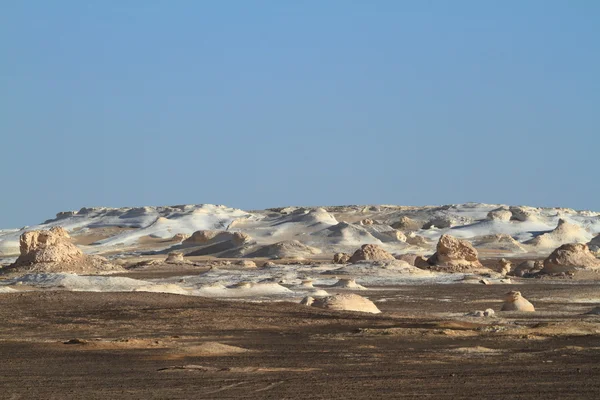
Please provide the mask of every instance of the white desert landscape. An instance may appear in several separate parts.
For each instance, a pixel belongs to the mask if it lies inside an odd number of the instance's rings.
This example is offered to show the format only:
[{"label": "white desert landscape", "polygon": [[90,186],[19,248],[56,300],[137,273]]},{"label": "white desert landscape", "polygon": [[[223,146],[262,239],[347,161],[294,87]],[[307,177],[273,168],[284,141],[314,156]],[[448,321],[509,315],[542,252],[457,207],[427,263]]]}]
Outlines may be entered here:
[{"label": "white desert landscape", "polygon": [[[0,346],[25,353],[18,359],[4,359],[4,367],[25,368],[24,360],[40,352],[50,363],[73,352],[93,364],[104,354],[158,374],[175,373],[172,385],[180,385],[199,374],[215,389],[237,397],[249,388],[257,399],[267,390],[277,397],[299,391],[302,375],[325,385],[317,376],[324,374],[341,374],[337,383],[322,393],[344,392],[348,398],[363,398],[357,388],[363,380],[349,381],[363,367],[378,369],[398,362],[430,369],[430,374],[472,374],[474,365],[499,368],[510,360],[543,370],[557,357],[572,360],[580,385],[582,369],[591,375],[596,371],[600,325],[596,307],[600,305],[600,212],[567,209],[470,203],[439,206],[356,205],[242,210],[211,204],[129,208],[84,208],[59,214],[38,225],[0,231],[0,301],[5,311]],[[342,368],[327,365],[327,357],[314,364],[307,352],[329,352],[331,339],[351,346],[337,351],[360,358]],[[521,384],[517,379],[508,385],[501,376],[489,383],[490,398],[512,392]],[[385,385],[408,385],[415,394],[420,390],[415,377],[388,380]],[[93,377],[100,393],[118,377]],[[162,398],[173,396],[171,384],[156,389]],[[269,336],[276,332],[286,338],[293,333],[299,338],[273,341]],[[212,398],[213,390],[206,389],[195,398]],[[448,388],[447,384],[438,384],[435,398]],[[453,391],[458,396],[465,395],[464,386]],[[8,313],[14,306],[21,310],[18,316]],[[39,378],[50,373],[41,367]],[[32,324],[46,327],[31,331]],[[153,326],[155,317],[165,322]],[[55,394],[50,387],[43,395]],[[257,373],[265,379],[252,380]]]}]

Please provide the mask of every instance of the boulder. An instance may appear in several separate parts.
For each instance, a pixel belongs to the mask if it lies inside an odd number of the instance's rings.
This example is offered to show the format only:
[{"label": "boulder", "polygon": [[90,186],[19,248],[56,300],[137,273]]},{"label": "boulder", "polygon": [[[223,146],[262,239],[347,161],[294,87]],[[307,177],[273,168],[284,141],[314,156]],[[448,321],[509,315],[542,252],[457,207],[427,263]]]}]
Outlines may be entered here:
[{"label": "boulder", "polygon": [[374,223],[375,222],[371,219],[368,218],[364,219],[360,221],[360,225],[373,225]]},{"label": "boulder", "polygon": [[336,264],[347,264],[351,256],[349,254],[343,253],[335,253],[333,257],[333,263]]},{"label": "boulder", "polygon": [[404,231],[416,231],[422,229],[423,225],[423,222],[412,219],[406,216],[402,216],[399,221],[392,223],[391,226],[392,228]]},{"label": "boulder", "polygon": [[338,294],[316,299],[312,302],[312,306],[315,307],[329,310],[344,311],[355,311],[371,313],[379,313],[381,312],[373,302],[359,295],[347,293],[343,294]]},{"label": "boulder", "polygon": [[182,264],[187,262],[188,261],[184,259],[184,255],[182,253],[178,252],[170,252],[167,257],[165,261],[165,263],[170,264]]},{"label": "boulder", "polygon": [[509,274],[512,268],[512,263],[508,260],[507,260],[503,258],[499,261],[499,271],[500,275],[505,276]]},{"label": "boulder", "polygon": [[541,272],[550,274],[568,272],[584,269],[596,269],[600,268],[600,262],[590,251],[586,244],[578,243],[573,243],[571,244],[566,244],[559,247],[555,250],[544,260]]},{"label": "boulder", "polygon": [[510,221],[513,215],[513,214],[510,210],[503,208],[499,208],[489,212],[487,215],[487,219],[489,220],[496,221]]},{"label": "boulder", "polygon": [[103,257],[86,255],[75,245],[71,243],[69,234],[64,228],[56,226],[48,230],[39,230],[24,232],[20,237],[20,255],[14,263],[5,268],[5,272],[24,272],[57,273],[63,272],[67,273],[92,274],[125,271],[122,267],[110,263]]},{"label": "boulder", "polygon": [[240,266],[246,268],[256,268],[257,266],[255,262],[254,261],[246,260],[240,260],[236,262],[235,265]]},{"label": "boulder", "polygon": [[478,254],[474,247],[469,242],[458,239],[448,234],[444,234],[440,238],[437,245],[437,251],[428,261],[429,264],[438,266],[449,267],[455,270],[462,271],[484,268],[478,259]]},{"label": "boulder", "polygon": [[424,247],[426,248],[430,246],[430,242],[425,237],[412,233],[406,236],[406,243],[411,244],[409,245],[420,247]]},{"label": "boulder", "polygon": [[519,291],[512,291],[507,293],[505,297],[505,301],[500,311],[516,311],[531,312],[536,311],[534,307],[529,301],[525,299]]},{"label": "boulder", "polygon": [[367,260],[371,261],[388,260],[395,260],[394,256],[387,252],[377,245],[373,244],[365,244],[352,255],[349,260],[350,263],[355,263],[359,261]]}]

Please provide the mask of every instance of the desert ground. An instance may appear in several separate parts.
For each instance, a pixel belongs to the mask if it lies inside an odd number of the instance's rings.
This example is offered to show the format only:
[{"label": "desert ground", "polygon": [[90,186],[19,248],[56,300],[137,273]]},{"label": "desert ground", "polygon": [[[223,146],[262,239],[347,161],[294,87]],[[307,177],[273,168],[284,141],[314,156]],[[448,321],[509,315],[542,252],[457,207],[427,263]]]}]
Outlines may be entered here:
[{"label": "desert ground", "polygon": [[61,213],[38,226],[0,230],[0,399],[89,399],[100,398],[165,399],[266,398],[279,399],[452,398],[529,399],[600,398],[600,286],[600,212],[479,204],[434,207],[350,206],[243,211],[222,206],[200,205],[111,209],[95,208]]}]

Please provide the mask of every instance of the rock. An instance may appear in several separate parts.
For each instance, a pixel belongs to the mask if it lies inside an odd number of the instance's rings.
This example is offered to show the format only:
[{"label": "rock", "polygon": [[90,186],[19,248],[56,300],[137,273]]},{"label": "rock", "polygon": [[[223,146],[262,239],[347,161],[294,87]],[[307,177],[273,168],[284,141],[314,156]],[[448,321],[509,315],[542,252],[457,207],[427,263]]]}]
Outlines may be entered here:
[{"label": "rock", "polygon": [[489,220],[496,221],[510,221],[513,215],[513,213],[509,210],[505,208],[499,208],[489,212],[487,215],[487,219]]},{"label": "rock", "polygon": [[301,286],[303,287],[310,288],[314,288],[313,281],[312,279],[306,279],[301,282]]},{"label": "rock", "polygon": [[307,296],[303,298],[300,303],[302,305],[308,306],[312,306],[315,300],[314,298],[310,296]]},{"label": "rock", "polygon": [[398,230],[390,230],[392,231],[387,231],[383,233],[385,234],[400,242],[406,242],[407,238],[407,236],[402,232]]},{"label": "rock", "polygon": [[165,263],[170,264],[180,264],[187,263],[188,261],[184,259],[184,255],[182,253],[178,252],[170,252],[167,257],[165,261]]},{"label": "rock", "polygon": [[368,260],[372,261],[389,260],[395,260],[394,256],[387,252],[377,245],[373,244],[365,244],[352,255],[349,260],[350,263],[355,263],[359,261]]},{"label": "rock", "polygon": [[524,243],[529,245],[534,246],[538,249],[550,249],[555,248],[563,244],[574,243],[586,243],[589,239],[590,234],[582,227],[576,224],[570,223],[563,219],[560,219],[556,228],[549,232],[540,235]]},{"label": "rock", "polygon": [[360,225],[373,225],[374,223],[375,222],[371,219],[367,219],[369,218],[365,219],[364,219],[360,221]]},{"label": "rock", "polygon": [[528,221],[533,221],[537,220],[538,210],[534,208],[525,206],[510,206],[509,209],[512,215],[511,220],[523,222]]},{"label": "rock", "polygon": [[512,270],[508,275],[518,277],[526,277],[538,272],[543,268],[543,262],[537,261],[528,260],[521,263]]},{"label": "rock", "polygon": [[430,269],[431,266],[428,261],[428,258],[424,256],[417,256],[414,261],[414,266],[421,269]]},{"label": "rock", "polygon": [[540,273],[546,273],[550,274],[568,272],[584,269],[596,269],[600,268],[600,262],[590,251],[586,244],[576,243],[571,244],[566,244],[559,247],[551,253],[549,257],[544,260],[543,267]]},{"label": "rock", "polygon": [[178,233],[173,236],[171,240],[174,241],[178,242],[182,242],[188,238],[190,237],[190,235],[182,233]]},{"label": "rock", "polygon": [[500,250],[507,251],[515,253],[522,253],[527,251],[521,244],[511,236],[507,234],[494,234],[492,235],[485,235],[474,239],[474,247],[478,249],[483,249]]},{"label": "rock", "polygon": [[20,255],[14,263],[7,267],[2,271],[11,272],[54,273],[64,272],[69,273],[90,274],[114,272],[121,272],[125,270],[121,267],[108,262],[104,257],[86,255],[75,245],[71,243],[69,234],[64,228],[56,226],[48,230],[40,230],[24,232],[20,237]]},{"label": "rock", "polygon": [[483,284],[484,285],[489,285],[492,283],[488,280],[486,279],[482,279],[478,281],[480,282],[479,283]]},{"label": "rock", "polygon": [[437,251],[428,261],[429,264],[438,266],[449,267],[454,270],[459,271],[463,271],[484,268],[478,259],[478,254],[474,247],[469,242],[458,239],[448,234],[444,234],[440,238],[437,245]]},{"label": "rock", "polygon": [[485,317],[494,317],[495,315],[495,313],[493,309],[489,309],[489,308],[484,311],[480,311],[480,310],[469,313],[467,316],[478,317],[480,318]]},{"label": "rock", "polygon": [[346,264],[348,263],[351,256],[349,254],[343,253],[335,253],[333,257],[333,263],[336,264]]},{"label": "rock", "polygon": [[373,302],[361,296],[354,294],[346,293],[344,294],[338,294],[317,299],[314,299],[312,306],[315,307],[329,310],[344,311],[355,311],[371,313],[379,313],[381,312]]},{"label": "rock", "polygon": [[532,312],[536,310],[533,305],[521,295],[521,293],[517,291],[511,291],[506,294],[505,301],[502,307],[501,311],[513,311]]},{"label": "rock", "polygon": [[200,230],[194,232],[191,236],[183,241],[183,244],[192,245],[199,245],[208,243],[208,242],[219,234],[219,231],[204,230]]},{"label": "rock", "polygon": [[422,229],[424,224],[420,221],[414,220],[406,216],[402,216],[400,220],[391,224],[392,228],[404,231],[416,231]]},{"label": "rock", "polygon": [[430,246],[430,242],[425,237],[412,233],[406,236],[406,243],[407,243],[413,246],[428,248]]},{"label": "rock", "polygon": [[277,266],[277,264],[275,264],[275,263],[271,261],[269,261],[265,262],[262,266],[262,268],[272,268]]},{"label": "rock", "polygon": [[330,287],[339,288],[344,288],[360,290],[367,290],[364,286],[357,284],[354,278],[342,278],[338,280],[339,281]]},{"label": "rock", "polygon": [[406,253],[408,254],[395,255],[395,258],[398,260],[407,262],[410,265],[415,266],[415,261],[418,256],[420,255],[412,253]]},{"label": "rock", "polygon": [[505,276],[509,274],[512,268],[512,264],[510,261],[503,258],[499,261],[499,271],[500,275]]},{"label": "rock", "polygon": [[246,268],[256,268],[257,266],[255,262],[248,260],[240,260],[236,262],[235,265],[240,266]]}]

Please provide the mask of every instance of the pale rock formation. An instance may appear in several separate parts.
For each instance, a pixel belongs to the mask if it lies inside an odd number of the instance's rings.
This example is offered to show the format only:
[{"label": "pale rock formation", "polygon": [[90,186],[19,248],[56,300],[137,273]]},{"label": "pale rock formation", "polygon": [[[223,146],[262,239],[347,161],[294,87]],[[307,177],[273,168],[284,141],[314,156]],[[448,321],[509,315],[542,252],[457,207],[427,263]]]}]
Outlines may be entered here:
[{"label": "pale rock formation", "polygon": [[557,226],[553,231],[542,234],[524,243],[535,247],[538,249],[552,249],[563,244],[572,243],[586,243],[589,239],[590,234],[582,227],[578,225],[570,223],[563,219],[560,219]]},{"label": "pale rock formation", "polygon": [[20,237],[20,255],[15,262],[4,270],[8,272],[65,272],[85,274],[105,273],[125,271],[122,267],[110,263],[103,257],[85,255],[77,246],[71,243],[69,234],[64,228],[56,226],[50,229],[24,232]]},{"label": "pale rock formation", "polygon": [[416,231],[422,229],[423,225],[423,222],[412,219],[406,216],[402,216],[399,221],[392,223],[391,226],[392,228],[404,231]]},{"label": "pale rock formation", "polygon": [[510,221],[513,215],[513,213],[509,210],[505,208],[499,208],[489,212],[487,215],[487,219],[489,220],[496,221]]},{"label": "pale rock formation", "polygon": [[499,267],[500,267],[499,271],[500,275],[505,276],[509,274],[512,268],[512,264],[510,261],[503,258],[500,260],[499,261]]},{"label": "pale rock formation", "polygon": [[314,298],[310,296],[307,296],[303,298],[300,303],[302,305],[308,306],[312,306],[315,300]]},{"label": "pale rock formation", "polygon": [[365,260],[371,261],[388,260],[395,260],[394,256],[387,252],[377,245],[373,244],[365,244],[352,255],[349,260],[350,263],[354,263]]},{"label": "pale rock formation", "polygon": [[448,234],[444,234],[440,238],[437,245],[437,252],[427,261],[431,265],[442,266],[461,271],[484,268],[478,259],[478,254],[474,247],[469,242],[458,239]]},{"label": "pale rock formation", "polygon": [[364,219],[360,221],[360,225],[373,225],[374,223],[375,222],[371,219],[368,218]]},{"label": "pale rock formation", "polygon": [[538,272],[543,268],[543,261],[534,261],[530,260],[528,261],[524,261],[515,267],[508,275],[518,277],[524,277],[529,276]]},{"label": "pale rock formation", "polygon": [[246,268],[256,268],[257,266],[255,262],[254,261],[246,260],[240,260],[236,262],[235,265],[240,266]]},{"label": "pale rock formation", "polygon": [[498,250],[507,251],[515,253],[521,253],[526,252],[526,249],[516,240],[511,236],[507,234],[495,234],[491,235],[487,235],[479,237],[475,239],[473,244],[475,248],[482,249]]},{"label": "pale rock formation", "polygon": [[333,263],[336,264],[346,264],[348,263],[351,256],[349,254],[343,253],[335,253],[333,257]]},{"label": "pale rock formation", "polygon": [[363,285],[357,284],[355,279],[353,278],[342,278],[338,280],[339,281],[330,287],[334,288],[343,288],[359,290],[366,290],[366,289]]},{"label": "pale rock formation", "polygon": [[167,257],[165,261],[165,263],[170,264],[183,264],[188,262],[188,261],[184,259],[184,255],[182,253],[178,252],[170,252]]},{"label": "pale rock formation", "polygon": [[373,302],[363,297],[356,294],[344,293],[346,294],[338,294],[322,298],[314,299],[312,306],[315,307],[329,310],[342,311],[356,311],[370,313],[379,313],[381,312]]},{"label": "pale rock formation", "polygon": [[301,286],[307,288],[314,288],[313,281],[312,279],[306,279],[301,282]]},{"label": "pale rock formation", "polygon": [[390,230],[392,231],[383,232],[387,235],[391,237],[400,242],[406,242],[407,238],[407,236],[402,232],[398,230]]},{"label": "pale rock formation", "polygon": [[500,311],[514,311],[531,312],[536,311],[534,307],[529,301],[525,299],[519,291],[511,291],[506,294],[505,301]]},{"label": "pale rock formation", "polygon": [[412,233],[406,236],[406,243],[407,243],[413,246],[422,247],[426,248],[430,247],[430,243],[425,237]]},{"label": "pale rock formation", "polygon": [[512,215],[511,220],[523,222],[528,221],[534,221],[538,219],[537,217],[538,211],[536,208],[524,206],[510,206],[509,209]]},{"label": "pale rock formation", "polygon": [[549,257],[544,260],[543,267],[541,272],[550,274],[568,272],[584,269],[591,269],[595,270],[600,268],[600,262],[590,251],[586,244],[576,243],[566,244],[559,247],[551,253]]},{"label": "pale rock formation", "polygon": [[479,310],[477,311],[472,312],[468,314],[467,315],[467,316],[478,317],[482,318],[483,317],[494,317],[495,315],[495,313],[493,309],[489,308],[484,311]]}]

